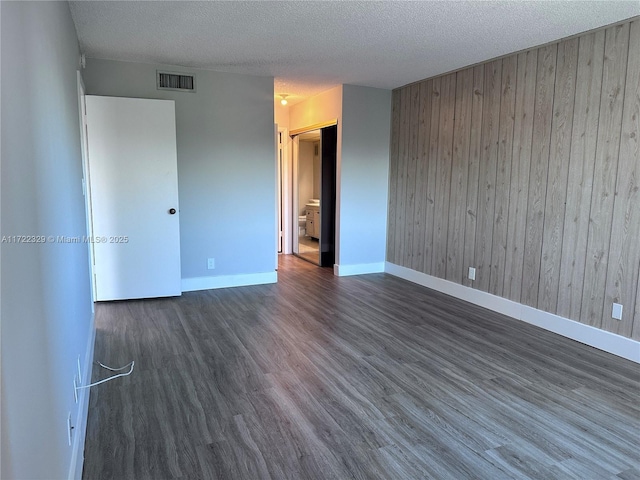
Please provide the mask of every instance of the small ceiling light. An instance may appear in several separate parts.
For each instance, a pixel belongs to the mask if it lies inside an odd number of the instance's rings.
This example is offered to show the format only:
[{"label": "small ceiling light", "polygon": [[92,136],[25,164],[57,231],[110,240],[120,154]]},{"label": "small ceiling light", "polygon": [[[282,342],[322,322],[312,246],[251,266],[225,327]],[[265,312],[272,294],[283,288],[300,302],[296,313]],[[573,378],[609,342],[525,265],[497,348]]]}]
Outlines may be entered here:
[{"label": "small ceiling light", "polygon": [[284,106],[285,105],[287,105],[288,101],[286,100],[287,94],[281,94],[281,99],[280,103]]}]

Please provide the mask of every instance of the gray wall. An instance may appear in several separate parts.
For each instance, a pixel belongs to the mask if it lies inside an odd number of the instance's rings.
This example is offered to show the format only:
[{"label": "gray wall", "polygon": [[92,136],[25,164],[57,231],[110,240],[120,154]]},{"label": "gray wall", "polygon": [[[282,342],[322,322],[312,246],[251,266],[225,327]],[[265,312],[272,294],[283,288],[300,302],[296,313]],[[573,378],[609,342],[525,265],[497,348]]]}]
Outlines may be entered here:
[{"label": "gray wall", "polygon": [[360,86],[344,85],[342,100],[342,151],[339,184],[340,193],[339,232],[339,265],[347,265],[376,263],[385,261],[389,160],[389,149],[391,102],[391,91]]},{"label": "gray wall", "polygon": [[[80,244],[23,244],[1,243],[1,334],[2,384],[1,403],[2,415],[1,478],[66,478],[69,472],[72,450],[67,444],[67,414],[71,413],[74,424],[79,410],[73,398],[73,381],[77,356],[84,358],[93,331],[90,293],[87,246]],[[82,173],[78,117],[76,70],[79,54],[75,30],[67,2],[1,2],[1,156],[1,235],[59,235],[76,236],[85,234],[85,212],[81,185]]]},{"label": "gray wall", "polygon": [[[175,100],[176,110],[178,169],[180,212],[182,278],[273,272],[275,268],[275,178],[273,78],[232,74],[172,67],[167,69],[196,73],[197,93],[189,93],[157,90],[155,82],[156,69],[163,66],[93,59],[88,59],[84,77],[88,94]],[[216,258],[216,270],[207,270],[208,257]]]}]

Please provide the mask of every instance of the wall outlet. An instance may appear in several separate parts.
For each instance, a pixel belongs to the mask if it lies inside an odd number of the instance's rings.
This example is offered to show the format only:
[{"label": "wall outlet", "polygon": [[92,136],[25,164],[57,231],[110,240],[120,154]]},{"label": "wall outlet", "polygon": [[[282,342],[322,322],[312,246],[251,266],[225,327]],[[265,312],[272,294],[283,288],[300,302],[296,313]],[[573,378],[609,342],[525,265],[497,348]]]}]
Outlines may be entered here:
[{"label": "wall outlet", "polygon": [[469,267],[468,272],[468,278],[471,280],[475,280],[476,274],[476,269],[472,267]]},{"label": "wall outlet", "polygon": [[77,360],[77,386],[82,385],[82,375],[80,361],[80,355],[78,355]]},{"label": "wall outlet", "polygon": [[207,267],[209,270],[215,269],[215,259],[213,258],[208,258]]},{"label": "wall outlet", "polygon": [[623,319],[622,318],[623,305],[617,303],[613,303],[612,312],[612,318],[619,320]]},{"label": "wall outlet", "polygon": [[69,446],[73,445],[72,444],[73,428],[74,430],[71,419],[71,412],[68,413],[67,423],[68,443]]}]

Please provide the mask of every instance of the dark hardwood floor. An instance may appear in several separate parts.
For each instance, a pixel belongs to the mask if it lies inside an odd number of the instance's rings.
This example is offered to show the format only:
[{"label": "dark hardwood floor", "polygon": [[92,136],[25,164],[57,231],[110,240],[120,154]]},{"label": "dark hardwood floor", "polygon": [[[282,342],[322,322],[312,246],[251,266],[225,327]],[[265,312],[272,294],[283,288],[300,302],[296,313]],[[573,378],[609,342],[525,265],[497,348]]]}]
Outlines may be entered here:
[{"label": "dark hardwood floor", "polygon": [[[337,278],[331,272],[289,255],[281,258],[278,284],[186,293],[180,298],[105,303],[97,305],[95,360],[117,367],[136,360],[133,375],[91,388],[84,470],[84,479],[463,479],[467,478],[604,479],[640,479],[640,366],[556,335],[385,274]],[[95,366],[94,382],[109,373]]]}]

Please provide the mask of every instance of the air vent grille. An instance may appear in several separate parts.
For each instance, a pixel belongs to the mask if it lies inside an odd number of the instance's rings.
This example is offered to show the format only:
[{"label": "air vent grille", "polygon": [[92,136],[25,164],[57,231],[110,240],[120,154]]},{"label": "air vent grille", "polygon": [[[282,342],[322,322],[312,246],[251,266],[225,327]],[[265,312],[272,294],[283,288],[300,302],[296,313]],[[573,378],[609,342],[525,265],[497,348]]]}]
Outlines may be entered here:
[{"label": "air vent grille", "polygon": [[165,72],[157,71],[157,89],[195,92],[195,75],[186,75],[181,73],[169,72]]}]

